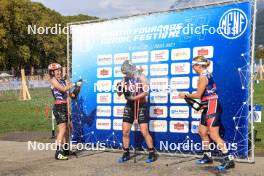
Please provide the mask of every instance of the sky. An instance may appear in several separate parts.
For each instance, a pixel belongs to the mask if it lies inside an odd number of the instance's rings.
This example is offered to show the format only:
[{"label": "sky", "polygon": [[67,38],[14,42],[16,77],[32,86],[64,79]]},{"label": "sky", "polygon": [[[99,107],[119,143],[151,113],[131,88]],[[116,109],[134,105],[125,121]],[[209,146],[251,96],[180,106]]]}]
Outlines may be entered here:
[{"label": "sky", "polygon": [[40,2],[46,6],[59,12],[63,15],[71,15],[84,14],[92,16],[95,16],[103,18],[109,18],[129,15],[156,10],[167,10],[173,4],[175,0],[33,0],[39,2]]},{"label": "sky", "polygon": [[[110,18],[117,17],[126,16],[143,13],[157,11],[161,11],[168,10],[172,6],[177,7],[175,8],[185,7],[191,4],[195,4],[197,5],[203,3],[210,3],[216,1],[227,1],[225,0],[34,0],[32,1],[40,2],[47,7],[56,11],[64,15],[75,15],[82,14],[104,18]],[[260,6],[264,9],[264,0],[258,0]]]}]

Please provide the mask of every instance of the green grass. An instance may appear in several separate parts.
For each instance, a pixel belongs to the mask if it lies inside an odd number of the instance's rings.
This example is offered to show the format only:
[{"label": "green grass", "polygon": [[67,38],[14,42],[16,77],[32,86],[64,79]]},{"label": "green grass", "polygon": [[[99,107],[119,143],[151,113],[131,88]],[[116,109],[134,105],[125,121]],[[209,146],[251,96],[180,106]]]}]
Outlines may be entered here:
[{"label": "green grass", "polygon": [[[5,91],[4,93],[0,93],[0,121],[1,119],[0,128],[0,134],[3,133],[13,132],[20,131],[50,131],[51,127],[51,118],[46,119],[44,111],[45,105],[51,106],[53,100],[49,87],[44,89],[33,89],[29,91],[33,99],[29,101],[22,101],[18,100],[19,96],[19,91]],[[264,81],[261,81],[260,84],[255,85],[254,99],[254,103],[262,105],[264,109]],[[256,142],[256,151],[264,151],[264,122],[261,123],[255,123],[255,129],[258,131],[257,138],[259,138],[263,141],[259,142]],[[262,121],[264,121],[264,110],[262,110],[262,117],[263,115]]]},{"label": "green grass", "polygon": [[[258,151],[264,151],[264,123],[263,125],[264,117],[264,110],[263,108],[262,111],[262,122],[260,123],[255,123],[255,128],[257,131],[257,138],[261,139],[263,141],[257,142],[255,143],[257,152]],[[258,104],[263,106],[262,107],[264,108],[264,81],[261,81],[260,84],[255,84],[254,89],[254,104]]]},{"label": "green grass", "polygon": [[35,89],[29,90],[30,94],[31,94],[32,100],[27,101],[23,101],[19,100],[19,91],[9,91],[1,92],[0,97],[0,121],[1,119],[0,128],[0,133],[5,133],[19,131],[49,131],[51,127],[51,118],[45,118],[45,105],[50,107],[53,99],[51,95],[50,89],[46,88],[45,89],[41,88],[42,89]]}]

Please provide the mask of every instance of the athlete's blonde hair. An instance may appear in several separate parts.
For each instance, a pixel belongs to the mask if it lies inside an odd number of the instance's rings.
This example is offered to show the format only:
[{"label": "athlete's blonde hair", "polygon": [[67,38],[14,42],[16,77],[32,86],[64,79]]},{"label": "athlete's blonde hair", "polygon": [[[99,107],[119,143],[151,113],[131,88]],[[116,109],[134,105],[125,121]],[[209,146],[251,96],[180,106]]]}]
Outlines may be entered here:
[{"label": "athlete's blonde hair", "polygon": [[192,65],[201,65],[201,66],[206,68],[210,66],[210,60],[207,59],[203,56],[196,56],[198,57],[194,57],[192,63]]}]

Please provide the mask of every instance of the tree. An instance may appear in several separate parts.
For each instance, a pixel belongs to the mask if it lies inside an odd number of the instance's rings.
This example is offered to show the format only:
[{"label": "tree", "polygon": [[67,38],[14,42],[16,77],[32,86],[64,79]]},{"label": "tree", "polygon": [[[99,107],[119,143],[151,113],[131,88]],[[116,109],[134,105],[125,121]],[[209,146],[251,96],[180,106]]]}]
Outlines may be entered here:
[{"label": "tree", "polygon": [[72,16],[63,16],[57,12],[48,8],[47,8],[40,3],[29,0],[0,0],[0,66],[0,70],[16,70],[19,74],[21,68],[25,68],[27,70],[34,68],[46,68],[52,62],[57,62],[66,67],[66,46],[67,44],[66,35],[62,34],[57,35],[51,34],[42,34],[44,35],[28,33],[28,25],[39,27],[52,27],[56,24],[61,24],[62,29],[68,22],[89,20],[97,18],[84,15]]},{"label": "tree", "polygon": [[260,59],[264,59],[264,46],[263,45],[259,45],[256,53],[256,58]]}]

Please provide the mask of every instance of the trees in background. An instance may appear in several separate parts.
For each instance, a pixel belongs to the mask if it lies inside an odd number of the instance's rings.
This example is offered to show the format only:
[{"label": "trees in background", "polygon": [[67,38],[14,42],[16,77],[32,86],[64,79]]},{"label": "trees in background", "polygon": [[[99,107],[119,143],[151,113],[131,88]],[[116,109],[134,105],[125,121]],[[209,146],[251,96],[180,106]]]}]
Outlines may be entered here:
[{"label": "trees in background", "polygon": [[[28,34],[28,25],[42,27],[48,26],[52,27],[56,24],[61,24],[61,29],[69,22],[89,20],[97,19],[97,18],[84,15],[72,16],[61,16],[59,13],[44,6],[40,3],[35,2],[31,2],[31,0],[0,0],[0,70],[14,70],[19,71],[22,67],[29,71],[33,68],[47,68],[48,64],[52,62],[57,62],[66,65],[66,34],[61,34],[57,35],[51,34],[36,35],[32,34]],[[258,13],[257,19],[256,40],[256,45],[264,44],[264,37],[263,33],[264,29],[264,9]]]},{"label": "trees in background", "polygon": [[17,71],[23,68],[29,70],[32,68],[47,68],[48,64],[52,62],[57,62],[66,65],[66,34],[61,34],[57,35],[53,34],[28,34],[28,25],[40,27],[52,27],[56,24],[61,24],[62,29],[69,22],[87,20],[95,19],[97,18],[84,15],[72,16],[63,16],[55,11],[48,8],[39,3],[28,0],[0,0],[0,66],[0,70],[10,70],[12,69]]},{"label": "trees in background", "polygon": [[256,43],[255,41],[256,46],[259,45],[264,45],[264,34],[263,36],[264,28],[264,9],[260,10],[259,10],[257,14],[257,18],[256,25],[257,26],[256,31]]}]

